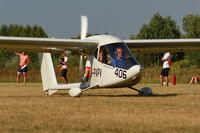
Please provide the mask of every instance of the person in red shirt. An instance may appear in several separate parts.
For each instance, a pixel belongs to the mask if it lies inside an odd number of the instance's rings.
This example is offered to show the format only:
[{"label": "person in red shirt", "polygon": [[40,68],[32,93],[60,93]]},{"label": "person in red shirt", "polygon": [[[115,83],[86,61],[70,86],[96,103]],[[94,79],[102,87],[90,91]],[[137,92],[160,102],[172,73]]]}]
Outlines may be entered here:
[{"label": "person in red shirt", "polygon": [[86,60],[85,68],[85,72],[83,78],[80,79],[83,81],[88,81],[91,75],[91,63],[90,59],[88,55],[87,55],[85,56],[84,57],[85,61]]}]

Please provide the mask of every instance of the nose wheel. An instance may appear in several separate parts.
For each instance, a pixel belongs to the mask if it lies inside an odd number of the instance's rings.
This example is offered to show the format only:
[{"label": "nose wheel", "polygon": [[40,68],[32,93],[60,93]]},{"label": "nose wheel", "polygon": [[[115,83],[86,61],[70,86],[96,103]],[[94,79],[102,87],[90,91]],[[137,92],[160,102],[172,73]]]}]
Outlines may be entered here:
[{"label": "nose wheel", "polygon": [[152,96],[153,94],[153,92],[151,88],[149,87],[144,87],[139,90],[135,88],[131,87],[128,87],[131,89],[138,92],[139,96]]}]

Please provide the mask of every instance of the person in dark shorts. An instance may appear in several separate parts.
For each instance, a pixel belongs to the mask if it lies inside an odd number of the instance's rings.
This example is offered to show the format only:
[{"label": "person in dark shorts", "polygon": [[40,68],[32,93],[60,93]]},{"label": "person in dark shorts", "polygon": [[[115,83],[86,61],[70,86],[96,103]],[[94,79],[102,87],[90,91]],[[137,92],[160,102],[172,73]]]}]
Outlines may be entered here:
[{"label": "person in dark shorts", "polygon": [[162,69],[160,76],[161,75],[164,77],[168,76],[166,77],[168,77],[169,72],[170,68],[166,68]]},{"label": "person in dark shorts", "polygon": [[66,53],[64,53],[60,56],[62,56],[62,58],[60,58],[59,62],[60,60],[61,70],[60,76],[62,80],[66,83],[68,83],[67,75],[68,69],[68,57]]},{"label": "person in dark shorts", "polygon": [[[67,73],[68,69],[62,69],[60,75],[60,76],[65,78],[67,75]],[[67,79],[67,78],[66,77],[66,79]],[[64,81],[65,81],[65,80],[64,79]],[[67,83],[67,82],[66,81],[66,83]]]},{"label": "person in dark shorts", "polygon": [[16,52],[13,52],[18,56],[19,56],[20,59],[19,66],[17,73],[17,83],[19,84],[20,79],[20,75],[23,74],[24,78],[24,83],[28,82],[27,81],[27,71],[28,69],[27,68],[30,61],[29,60],[29,56],[24,52],[20,53]]},{"label": "person in dark shorts", "polygon": [[160,75],[160,83],[162,87],[163,85],[163,78],[165,78],[166,86],[170,85],[169,84],[169,80],[168,76],[171,64],[170,57],[171,59],[171,56],[169,52],[168,52],[166,53],[165,53],[162,59],[163,63],[163,68]]},{"label": "person in dark shorts", "polygon": [[26,73],[28,71],[28,67],[26,66],[22,66],[24,67],[19,66],[18,71],[18,72],[22,74],[22,73]]}]

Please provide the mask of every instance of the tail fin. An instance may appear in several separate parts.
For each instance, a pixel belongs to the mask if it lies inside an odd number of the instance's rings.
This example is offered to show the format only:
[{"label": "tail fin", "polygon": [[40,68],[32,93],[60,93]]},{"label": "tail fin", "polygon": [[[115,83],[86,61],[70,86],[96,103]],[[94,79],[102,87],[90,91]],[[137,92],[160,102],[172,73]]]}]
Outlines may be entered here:
[{"label": "tail fin", "polygon": [[40,53],[39,55],[40,59],[41,69],[42,82],[43,86],[43,90],[45,91],[49,89],[54,86],[55,86],[59,85],[57,84],[57,80],[55,74],[54,68],[52,60],[51,55],[50,53]]}]

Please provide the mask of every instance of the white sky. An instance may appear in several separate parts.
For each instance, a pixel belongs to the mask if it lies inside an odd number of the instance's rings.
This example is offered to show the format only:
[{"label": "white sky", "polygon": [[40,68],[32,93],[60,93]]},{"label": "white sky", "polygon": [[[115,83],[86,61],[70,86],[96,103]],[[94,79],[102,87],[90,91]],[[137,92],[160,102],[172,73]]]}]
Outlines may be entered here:
[{"label": "white sky", "polygon": [[69,38],[78,35],[80,31],[80,15],[84,15],[88,16],[89,20],[89,33],[98,33],[102,34],[106,32],[110,34],[115,35],[123,39],[128,39],[131,34],[137,34],[142,25],[148,23],[153,15],[158,12],[163,16],[171,16],[177,23],[181,27],[183,17],[189,14],[200,14],[200,0],[0,0],[0,24],[13,24],[32,25],[37,24],[42,26],[49,36],[53,36],[59,38]]}]

